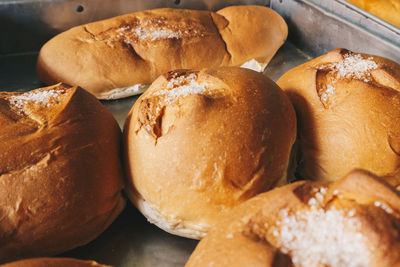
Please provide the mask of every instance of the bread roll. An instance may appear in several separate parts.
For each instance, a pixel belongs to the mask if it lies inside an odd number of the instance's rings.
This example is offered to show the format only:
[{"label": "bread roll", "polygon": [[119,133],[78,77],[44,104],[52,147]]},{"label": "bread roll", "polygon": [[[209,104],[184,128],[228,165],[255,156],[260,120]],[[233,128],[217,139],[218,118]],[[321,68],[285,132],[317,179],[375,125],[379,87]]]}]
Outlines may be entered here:
[{"label": "bread roll", "polygon": [[362,168],[373,172],[380,176],[384,176],[386,180],[396,187],[400,184],[400,66],[394,62],[384,58],[376,56],[356,53],[343,49],[336,49],[329,53],[297,67],[289,71],[280,78],[277,83],[289,96],[296,110],[299,122],[298,133],[298,141],[300,149],[300,164],[297,172],[300,177],[325,181],[338,179],[354,168]]},{"label": "bread roll", "polygon": [[291,266],[302,267],[325,266],[337,267],[344,266],[352,267],[357,266],[384,267],[400,266],[400,242],[399,238],[400,214],[400,196],[398,192],[375,176],[364,171],[354,171],[335,183],[302,181],[281,187],[255,197],[247,201],[233,210],[218,223],[200,242],[187,262],[186,267],[225,266],[263,266],[267,267],[278,266],[282,267]]},{"label": "bread roll", "polygon": [[34,258],[32,259],[28,259],[17,261],[10,263],[2,265],[0,265],[0,267],[109,267],[111,266],[99,264],[97,262],[93,261],[80,260],[69,258]]},{"label": "bread roll", "polygon": [[400,0],[346,0],[349,2],[367,11],[383,20],[388,22],[393,25],[400,28]]},{"label": "bread roll", "polygon": [[229,66],[239,66],[250,60],[264,68],[287,37],[287,26],[283,19],[273,10],[263,6],[232,6],[220,10],[216,13],[208,11],[173,9],[164,8],[133,13],[76,27],[58,35],[46,43],[40,51],[37,63],[37,71],[41,80],[49,85],[59,82],[82,86],[100,99],[114,99],[142,93],[154,79],[165,72],[177,69]]},{"label": "bread roll", "polygon": [[120,160],[120,145],[121,131],[111,113],[92,95],[80,88],[59,84],[27,92],[0,92],[0,262],[26,257],[53,255],[85,244],[94,239],[108,227],[124,208],[125,201],[121,194],[123,186],[122,171]]},{"label": "bread roll", "polygon": [[231,67],[229,68],[173,71],[159,77],[151,86],[136,102],[128,115],[124,128],[124,141],[128,196],[148,220],[168,232],[190,238],[201,238],[216,221],[219,216],[238,204],[285,181],[291,148],[295,139],[296,125],[295,114],[289,100],[276,84],[263,75],[251,70]]}]

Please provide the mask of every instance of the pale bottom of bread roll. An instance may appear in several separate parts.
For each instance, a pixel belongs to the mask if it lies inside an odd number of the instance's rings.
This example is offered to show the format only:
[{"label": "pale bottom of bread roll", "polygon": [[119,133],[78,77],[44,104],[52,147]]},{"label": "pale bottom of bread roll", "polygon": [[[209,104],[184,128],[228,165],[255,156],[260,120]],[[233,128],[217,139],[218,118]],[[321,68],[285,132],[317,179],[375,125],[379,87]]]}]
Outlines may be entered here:
[{"label": "pale bottom of bread roll", "polygon": [[260,62],[255,59],[251,59],[240,66],[241,68],[245,68],[253,70],[259,72],[263,72],[268,64],[270,62],[262,63]]},{"label": "pale bottom of bread roll", "polygon": [[[132,96],[136,95],[141,94],[145,91],[146,91],[150,84],[136,84],[131,86],[125,87],[115,88],[107,92],[102,93],[98,98],[100,99],[107,100],[113,100]],[[258,61],[255,59],[251,59],[240,66],[241,68],[245,68],[253,70],[259,72],[263,72],[266,67],[269,63],[262,63]]]},{"label": "pale bottom of bread roll", "polygon": [[[175,217],[175,216],[164,215],[160,213],[158,208],[147,201],[143,199],[141,195],[136,192],[130,194],[132,200],[134,204],[138,209],[147,219],[150,223],[154,224],[168,233],[188,238],[195,239],[200,239],[204,237],[212,225],[206,224],[192,223]],[[287,184],[287,172],[285,172],[281,179],[277,182],[276,186],[278,187]]]},{"label": "pale bottom of bread roll", "polygon": [[135,193],[135,200],[134,198],[135,205],[138,209],[147,219],[150,223],[154,224],[158,227],[171,234],[176,235],[182,236],[188,238],[200,239],[205,236],[206,233],[210,227],[209,225],[194,224],[175,217],[169,216],[165,216],[160,213],[155,206],[150,203],[146,201],[139,195]]},{"label": "pale bottom of bread roll", "polygon": [[111,100],[123,98],[131,96],[140,94],[147,90],[147,88],[151,85],[149,84],[136,84],[131,86],[125,87],[115,88],[107,92],[102,93],[98,98],[101,99],[107,100]]}]

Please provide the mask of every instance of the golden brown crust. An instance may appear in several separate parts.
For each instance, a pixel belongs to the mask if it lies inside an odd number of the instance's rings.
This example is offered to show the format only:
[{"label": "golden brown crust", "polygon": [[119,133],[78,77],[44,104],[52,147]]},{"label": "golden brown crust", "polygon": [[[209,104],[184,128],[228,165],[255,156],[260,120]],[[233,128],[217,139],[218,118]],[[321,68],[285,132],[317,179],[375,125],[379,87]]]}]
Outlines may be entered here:
[{"label": "golden brown crust", "polygon": [[[218,216],[250,197],[274,187],[286,174],[291,147],[295,139],[296,124],[294,111],[288,99],[276,84],[261,74],[250,70],[232,67],[194,71],[176,71],[160,76],[144,94],[137,100],[128,116],[124,129],[125,155],[128,180],[127,190],[130,198],[153,222],[159,221],[164,230],[192,238],[200,238],[214,224]],[[187,229],[193,233],[185,233]]]},{"label": "golden brown crust", "polygon": [[[323,266],[321,259],[329,266],[358,266],[357,263],[368,262],[368,266],[384,267],[389,266],[400,266],[400,242],[399,238],[400,212],[399,208],[400,200],[399,193],[374,175],[364,171],[354,171],[335,183],[324,183],[303,181],[277,188],[247,201],[233,210],[218,223],[197,246],[186,265],[187,267],[202,266],[243,266],[250,262],[252,266],[311,266],[309,262],[320,263],[312,266]],[[366,247],[357,254],[345,254],[354,249]],[[313,240],[316,244],[311,243],[306,239]],[[360,186],[369,190],[360,190]],[[343,224],[344,228],[336,227]],[[343,254],[339,251],[344,247]],[[344,242],[350,238],[351,242]]]},{"label": "golden brown crust", "polygon": [[385,177],[387,181],[396,186],[400,183],[400,66],[394,62],[384,58],[370,55],[354,53],[344,49],[336,49],[327,54],[308,62],[289,71],[280,78],[277,83],[289,96],[296,110],[299,122],[298,137],[301,157],[299,167],[297,171],[300,176],[315,180],[337,180],[353,168],[363,168]]},{"label": "golden brown crust", "polygon": [[218,29],[220,34],[226,45],[230,57],[230,65],[234,66],[238,66],[251,59],[256,59],[258,62],[267,64],[274,56],[275,52],[270,52],[271,48],[275,51],[282,45],[285,40],[288,33],[288,28],[283,18],[271,9],[259,6],[231,6],[222,9],[212,14],[213,18],[217,17],[221,15],[227,23],[226,24],[216,23],[217,19],[213,19]]},{"label": "golden brown crust", "polygon": [[358,6],[363,9],[380,18],[399,28],[400,28],[400,0],[347,0],[351,3]]},{"label": "golden brown crust", "polygon": [[[101,100],[120,96],[113,96],[110,90],[140,84],[148,84],[161,74],[175,69],[188,68],[197,68],[225,66],[238,66],[253,58],[257,59],[262,63],[267,63],[283,43],[287,35],[287,27],[283,19],[275,12],[266,7],[258,6],[237,6],[223,9],[215,13],[207,11],[172,9],[158,9],[138,12],[80,26],[71,29],[54,37],[41,48],[37,63],[37,71],[41,80],[49,85],[60,81],[68,84],[81,86],[88,90]],[[256,23],[257,27],[253,27],[252,23]]]},{"label": "golden brown crust", "polygon": [[54,86],[23,93],[0,92],[0,167],[0,261],[32,256],[42,256],[53,255],[87,243],[95,238],[106,229],[122,210],[125,205],[121,192],[123,186],[120,158],[120,130],[117,123],[108,110],[94,97],[80,88],[59,84]]},{"label": "golden brown crust", "polygon": [[97,262],[93,261],[85,260],[81,260],[70,258],[34,258],[32,259],[28,259],[17,261],[2,265],[0,265],[2,267],[111,267],[107,265],[98,264]]}]

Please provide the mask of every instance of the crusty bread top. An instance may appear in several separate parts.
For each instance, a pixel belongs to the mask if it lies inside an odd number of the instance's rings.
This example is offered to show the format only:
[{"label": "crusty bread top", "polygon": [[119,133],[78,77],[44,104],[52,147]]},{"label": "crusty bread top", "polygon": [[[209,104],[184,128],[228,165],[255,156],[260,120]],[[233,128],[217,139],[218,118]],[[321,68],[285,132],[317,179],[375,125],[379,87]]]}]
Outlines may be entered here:
[{"label": "crusty bread top", "polygon": [[289,96],[296,110],[301,127],[298,128],[298,141],[301,157],[298,172],[300,176],[316,180],[334,180],[338,179],[354,168],[363,168],[385,177],[392,185],[399,186],[400,180],[400,65],[388,59],[376,56],[352,52],[345,49],[335,49],[327,54],[294,68],[283,75],[277,83]]},{"label": "crusty bread top", "polygon": [[222,9],[216,13],[208,11],[173,9],[157,9],[133,13],[76,27],[58,35],[45,44],[40,51],[37,63],[37,69],[40,79],[49,84],[60,82],[81,86],[89,91],[99,98],[106,99],[111,97],[109,91],[116,88],[131,86],[137,84],[148,84],[161,74],[172,70],[185,68],[209,68],[221,66],[238,66],[251,59],[255,59],[262,63],[267,63],[283,43],[287,35],[287,27],[284,21],[275,11],[263,6],[233,6]]},{"label": "crusty bread top", "polygon": [[194,233],[189,237],[200,238],[216,220],[220,214],[226,212],[234,206],[259,193],[266,191],[285,180],[291,148],[295,140],[296,122],[294,111],[287,97],[277,85],[265,76],[254,71],[235,67],[225,67],[214,69],[172,71],[159,77],[143,95],[137,100],[128,116],[124,129],[125,160],[128,180],[127,191],[130,198],[138,206],[138,198],[148,202],[147,206],[164,218],[171,226],[170,233],[175,229],[192,229]]},{"label": "crusty bread top", "polygon": [[359,170],[354,171],[335,183],[327,183],[303,181],[281,187],[260,195],[242,204],[221,220],[199,244],[187,263],[186,267],[203,266],[325,266],[364,266],[379,267],[400,266],[400,242],[399,238],[400,214],[400,195],[396,190],[377,177],[367,172]]},{"label": "crusty bread top", "polygon": [[33,90],[29,92],[0,92],[0,247],[0,261],[29,257],[54,255],[87,243],[92,240],[105,230],[124,208],[125,201],[121,193],[123,186],[120,157],[120,144],[121,130],[110,112],[92,95],[80,88],[58,84],[50,87]]}]

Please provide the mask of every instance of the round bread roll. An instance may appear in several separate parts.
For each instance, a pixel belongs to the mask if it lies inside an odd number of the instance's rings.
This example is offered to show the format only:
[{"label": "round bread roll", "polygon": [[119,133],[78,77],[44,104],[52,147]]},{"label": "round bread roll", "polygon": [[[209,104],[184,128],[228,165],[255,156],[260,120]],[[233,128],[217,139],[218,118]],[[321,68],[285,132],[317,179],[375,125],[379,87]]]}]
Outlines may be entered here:
[{"label": "round bread roll", "polygon": [[346,0],[349,2],[361,8],[382,19],[399,28],[400,28],[400,0]]},{"label": "round bread roll", "polygon": [[136,102],[128,115],[124,129],[124,140],[126,172],[128,178],[126,191],[131,200],[148,219],[162,229],[173,234],[191,238],[201,238],[216,221],[219,216],[238,204],[285,181],[291,149],[296,137],[296,123],[295,114],[288,98],[276,84],[263,75],[252,70],[230,67],[215,69],[173,71],[159,77],[151,86]]},{"label": "round bread roll", "polygon": [[41,80],[49,85],[59,82],[82,86],[100,99],[114,99],[142,93],[154,79],[165,72],[177,69],[200,68],[207,68],[223,66],[239,66],[247,62],[245,66],[263,69],[286,39],[288,30],[285,21],[273,10],[263,6],[230,6],[215,12],[164,8],[133,13],[76,27],[56,36],[45,44],[40,51],[37,63],[37,72]]},{"label": "round bread roll", "polygon": [[299,166],[296,172],[300,177],[325,181],[338,179],[354,168],[363,168],[383,177],[394,186],[399,186],[400,182],[400,66],[392,61],[381,57],[356,53],[343,49],[336,49],[327,54],[310,61],[289,71],[280,78],[277,83],[289,96],[295,108],[299,122],[298,133],[298,142],[300,150]]},{"label": "round bread roll", "polygon": [[53,255],[85,244],[94,239],[108,227],[125,207],[125,201],[121,193],[123,187],[122,168],[120,161],[120,152],[121,130],[110,112],[92,95],[80,88],[59,84],[54,86],[39,89],[28,92],[0,92],[0,262],[26,257]]},{"label": "round bread roll", "polygon": [[301,181],[272,190],[247,201],[233,210],[219,222],[200,242],[187,262],[186,267],[207,266],[263,266],[268,267],[277,266],[284,267],[288,266],[305,267],[324,266],[339,267],[344,266],[353,267],[357,266],[386,267],[400,266],[400,208],[400,195],[396,190],[375,176],[365,171],[356,170],[336,182],[321,182]]},{"label": "round bread roll", "polygon": [[93,261],[80,260],[71,258],[33,258],[31,259],[27,259],[13,262],[2,265],[0,265],[0,267],[111,267],[111,266],[99,264],[97,262]]}]

